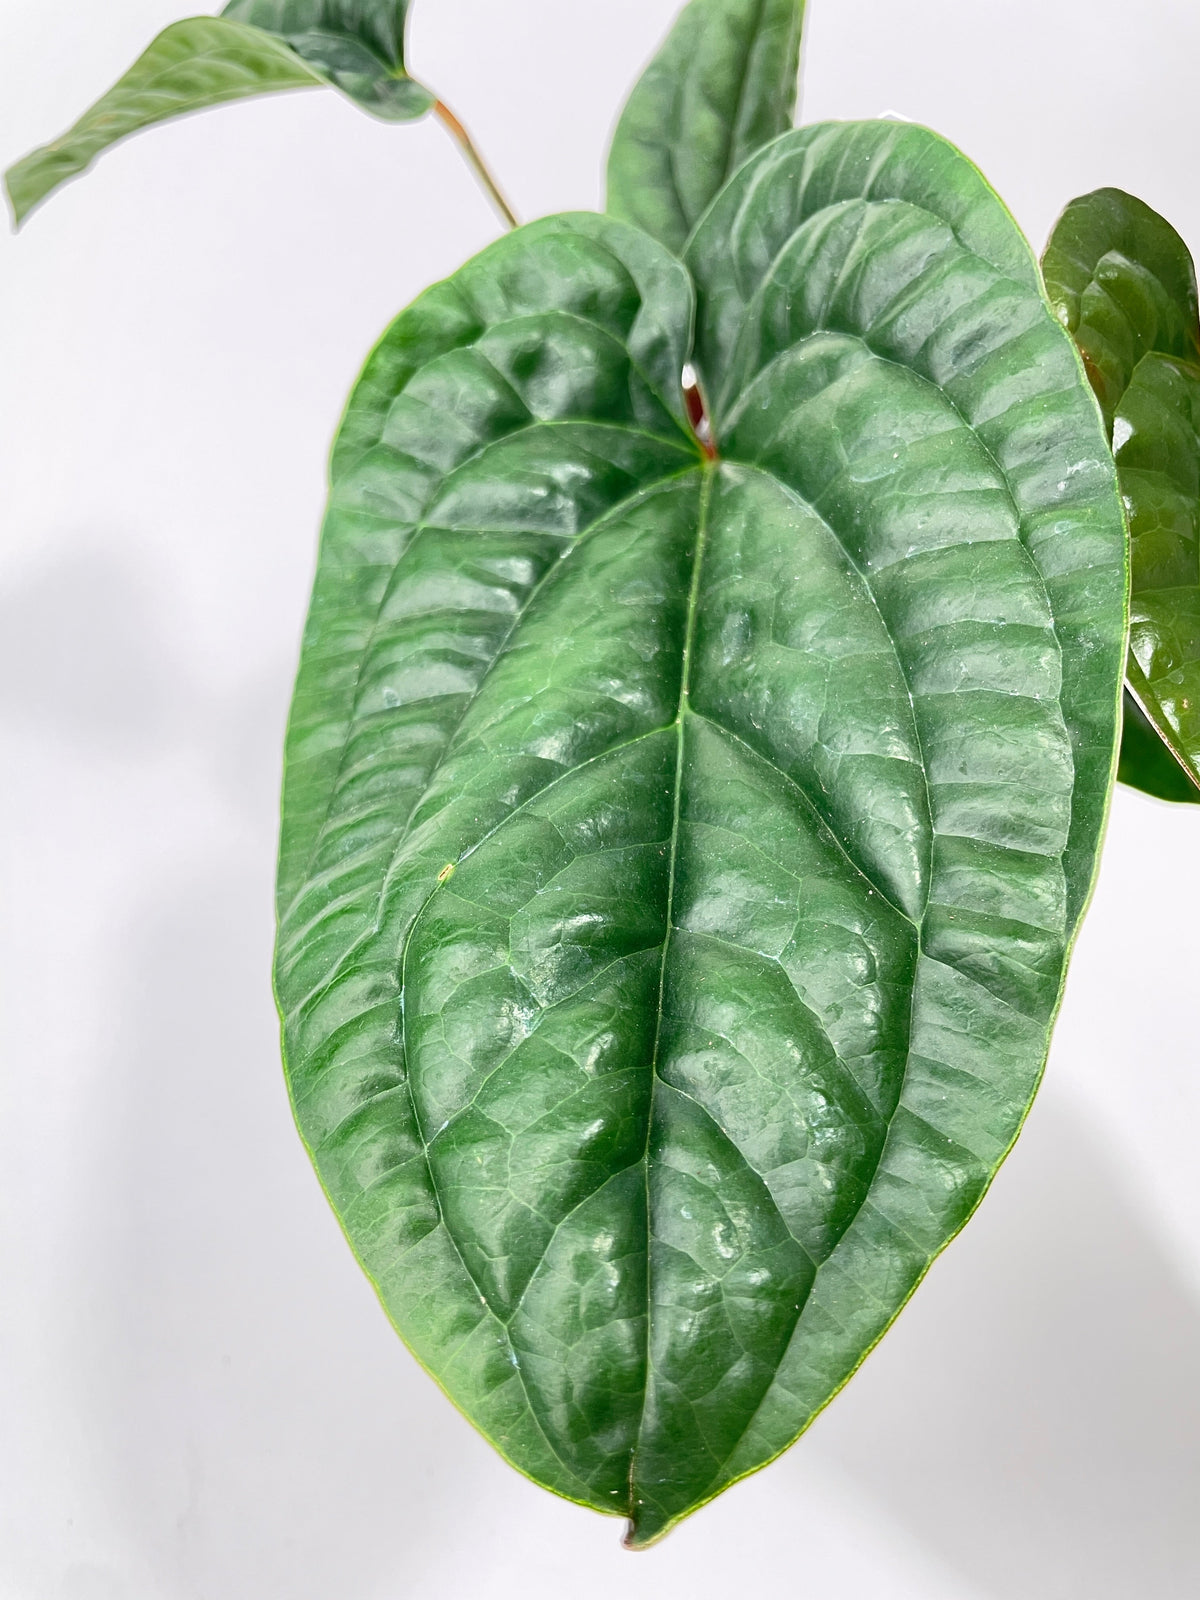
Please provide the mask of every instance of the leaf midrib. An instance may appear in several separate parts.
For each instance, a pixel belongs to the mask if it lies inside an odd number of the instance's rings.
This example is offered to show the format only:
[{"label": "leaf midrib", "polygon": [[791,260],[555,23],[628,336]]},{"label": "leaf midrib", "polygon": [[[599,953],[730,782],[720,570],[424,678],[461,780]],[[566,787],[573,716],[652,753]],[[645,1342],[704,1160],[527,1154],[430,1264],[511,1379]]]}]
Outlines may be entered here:
[{"label": "leaf midrib", "polygon": [[646,1340],[643,1367],[642,1407],[629,1467],[627,1516],[634,1517],[637,1467],[649,1390],[651,1311],[653,1305],[651,1231],[650,1150],[655,1111],[667,965],[671,943],[682,799],[685,742],[684,721],[689,705],[690,680],[703,564],[707,543],[709,509],[717,468],[716,460],[705,462],[697,524],[697,535],[685,625],[680,690],[674,726],[677,740],[675,783],[667,881],[668,885],[664,934],[659,980],[655,1034],[650,1066],[650,1099],[646,1120],[646,1142],[642,1157],[645,1182],[646,1247]]},{"label": "leaf midrib", "polygon": [[[655,1042],[651,1066],[651,1102],[647,1116],[647,1143],[641,1159],[647,1186],[647,1211],[646,1272],[647,1276],[646,1319],[647,1352],[644,1369],[644,1382],[642,1402],[642,1415],[639,1421],[638,1432],[630,1458],[629,1479],[629,1502],[625,1514],[636,1521],[638,1507],[635,1500],[638,1461],[645,1421],[645,1410],[650,1378],[649,1345],[653,1299],[650,1284],[651,1270],[649,1184],[649,1155],[650,1137],[653,1125],[655,1091],[659,1082],[658,1065],[663,1016],[663,1006],[666,965],[673,933],[680,930],[675,928],[673,912],[678,843],[681,823],[684,736],[685,723],[689,716],[706,721],[740,743],[745,743],[740,737],[702,713],[691,709],[689,701],[696,629],[699,613],[700,588],[703,574],[703,563],[708,533],[708,517],[712,492],[720,462],[706,462],[699,467],[703,474],[703,484],[701,510],[698,523],[696,551],[693,562],[686,618],[680,693],[676,715],[673,722],[638,736],[644,738],[675,729],[678,742],[677,749],[674,805],[670,846],[670,861],[668,881],[668,906],[660,971],[659,996]],[[839,1238],[844,1237],[859,1214],[870,1206],[878,1170],[884,1156],[895,1114],[894,1110],[891,1115],[881,1115],[885,1130],[876,1167],[865,1187],[861,1201],[853,1216],[839,1232]],[[747,1419],[745,1426],[717,1469],[708,1487],[716,1492],[720,1484],[723,1470],[750,1429],[769,1397],[773,1383],[773,1379]],[[817,822],[837,845],[840,853],[846,860],[857,876],[861,877],[887,901],[893,904],[871,877],[848,856],[841,840],[812,804],[808,801]],[[827,1256],[815,1264],[813,1281],[801,1304],[797,1309],[789,1341],[789,1345],[820,1278],[821,1272],[829,1257]],[[542,1437],[546,1438],[545,1431],[530,1398],[524,1373],[518,1360],[515,1367],[525,1393],[530,1417]],[[774,476],[756,463],[734,463],[752,471],[763,472],[784,489],[789,498],[805,499],[797,491],[782,483]],[[830,531],[835,537],[850,563],[863,579],[866,591],[874,605],[873,591],[841,540],[836,529],[831,527]],[[443,1220],[443,1224],[457,1256],[462,1262],[469,1281],[479,1288],[474,1277],[464,1259],[452,1232]],[[565,1462],[551,1441],[547,1438],[547,1445],[572,1479],[577,1482],[587,1482],[580,1479],[575,1469]],[[402,980],[403,976],[403,963],[407,956],[412,935],[420,916],[419,912],[411,926],[405,942],[402,960]],[[919,941],[924,918],[915,919],[900,911],[905,920],[916,929],[919,951]],[[507,1338],[507,1321],[488,1303],[488,1312],[504,1330]],[[776,772],[781,771],[767,756],[747,745],[757,759],[762,760]],[[907,1058],[897,1094],[897,1108],[901,1099],[908,1068]],[[654,492],[662,487],[662,483],[656,483],[641,491],[638,495]],[[435,1195],[437,1189],[431,1166],[427,1165]],[[691,467],[678,476],[682,477],[698,469]],[[909,1033],[909,1055],[911,1055],[911,1023]],[[467,854],[472,853],[482,841],[478,841]],[[597,759],[609,755],[612,751],[604,751]],[[414,1118],[417,1114],[414,1099],[412,1103]],[[761,1178],[748,1163],[748,1170]],[[910,688],[908,693],[911,706],[912,697]],[[503,820],[496,827],[504,827]],[[885,624],[885,631],[892,637]],[[921,772],[925,772],[923,760]],[[562,778],[572,775],[566,772]],[[411,1097],[411,1081],[408,1086]],[[435,887],[429,898],[437,891]],[[904,678],[907,689],[907,674]],[[491,829],[488,836],[497,830]],[[618,1509],[612,1506],[604,1509]],[[892,907],[899,912],[900,907]],[[586,532],[581,538],[587,538]],[[421,1126],[417,1118],[417,1127]],[[579,769],[573,768],[571,773]],[[578,543],[572,549],[578,548]]]},{"label": "leaf midrib", "polygon": [[[708,513],[718,462],[705,460],[700,467],[702,476],[696,540],[685,623],[679,698],[673,723],[639,736],[645,738],[674,728],[677,740],[676,770],[668,874],[668,896],[660,968],[655,1040],[651,1062],[651,1096],[646,1118],[647,1140],[640,1159],[631,1165],[642,1165],[646,1186],[646,1338],[642,1406],[637,1438],[630,1456],[628,1505],[624,1508],[612,1508],[632,1518],[635,1514],[634,1491],[637,1461],[649,1384],[649,1344],[652,1298],[650,1287],[651,1260],[650,1235],[649,1154],[662,1027],[664,989],[672,930],[673,908],[682,803],[682,787],[686,716],[708,524]],[[424,1150],[426,1167],[442,1226],[470,1283],[475,1287],[490,1314],[503,1329],[513,1355],[507,1322],[492,1306],[464,1256],[452,1229],[446,1222],[435,1172],[429,1159],[430,1143],[425,1137],[411,1079],[407,1074],[404,1083],[414,1123]],[[440,885],[434,885],[410,924],[400,954],[401,1027],[402,1047],[407,1060],[406,1014],[403,1003],[407,976],[407,962],[414,932]],[[552,1453],[572,1479],[583,1482],[574,1469],[564,1460],[543,1427],[532,1401],[520,1362],[515,1359],[514,1368],[525,1394],[528,1413]],[[557,567],[551,566],[532,592],[506,637],[506,643],[526,613],[533,598]],[[633,500],[661,489],[670,478],[643,488]],[[698,469],[691,465],[679,479]],[[606,522],[620,507],[599,520]],[[503,647],[492,664],[503,656]],[[527,1283],[517,1303],[528,1289]]]},{"label": "leaf midrib", "polygon": [[[375,898],[374,917],[307,994],[293,1007],[293,1014],[301,1014],[315,999],[319,1000],[361,948],[377,937],[380,930],[380,913],[414,818],[436,777],[450,756],[454,738],[540,593],[570,554],[613,518],[623,515],[637,502],[696,472],[701,463],[689,463],[686,467],[642,487],[607,510],[577,536],[535,584],[515,614],[494,657],[485,668],[456,720],[455,726],[402,825]],[[351,742],[348,738],[342,748],[337,771],[331,783],[330,800],[324,819],[316,831],[310,857],[298,881],[299,886],[286,914],[290,913],[312,883],[311,866],[333,812],[336,787],[344,771],[345,756]],[[403,941],[400,958],[402,966],[413,931],[428,899],[414,915]],[[298,940],[329,911],[326,903],[311,922],[292,936]],[[472,844],[466,855],[474,853],[496,829],[492,828]],[[385,601],[381,602],[371,637],[375,634]],[[438,531],[430,524],[422,523],[416,531]],[[612,750],[599,753],[595,760],[611,754]],[[437,888],[436,883],[430,893],[430,899]],[[495,826],[502,826],[507,817]]]}]

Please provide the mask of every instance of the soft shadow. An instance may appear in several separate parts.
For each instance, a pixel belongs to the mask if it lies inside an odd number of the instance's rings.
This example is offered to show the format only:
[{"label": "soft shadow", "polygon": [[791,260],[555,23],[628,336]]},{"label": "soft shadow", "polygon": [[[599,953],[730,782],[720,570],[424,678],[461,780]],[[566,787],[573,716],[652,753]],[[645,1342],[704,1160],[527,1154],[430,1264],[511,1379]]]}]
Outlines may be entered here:
[{"label": "soft shadow", "polygon": [[[128,1594],[160,1600],[366,1600],[420,1575],[423,1549],[444,1536],[471,1478],[463,1466],[465,1425],[401,1347],[343,1241],[292,1126],[279,1060],[278,1025],[270,992],[274,856],[281,738],[293,664],[211,684],[177,651],[148,582],[128,562],[78,548],[54,553],[0,591],[0,717],[12,735],[60,741],[78,786],[104,772],[113,828],[122,829],[121,797],[147,774],[164,806],[180,805],[179,826],[168,816],[136,881],[144,896],[104,939],[107,987],[93,1026],[95,1064],[78,1074],[76,1221],[54,1270],[68,1286],[64,1324],[55,1334],[65,1401],[87,1442],[77,1468],[91,1480],[104,1548],[60,1574],[57,1593],[81,1600]],[[486,1450],[467,1442],[468,1463]]]},{"label": "soft shadow", "polygon": [[203,878],[168,885],[127,944],[129,982],[112,999],[116,1038],[88,1137],[99,1169],[87,1185],[96,1208],[80,1219],[78,1268],[88,1327],[76,1346],[73,1399],[88,1420],[113,1522],[133,1564],[150,1575],[156,1600],[245,1595],[264,1600],[360,1600],[385,1579],[420,1574],[422,1544],[439,1536],[437,1507],[460,1504],[463,1424],[399,1345],[337,1230],[292,1127],[278,1061],[277,1027],[269,992],[271,862],[228,849]]},{"label": "soft shadow", "polygon": [[197,776],[259,833],[269,854],[274,854],[286,713],[295,666],[292,648],[266,670],[215,684],[188,670],[163,623],[153,589],[136,569],[104,552],[83,547],[57,552],[0,592],[0,721],[66,742],[76,758],[108,757],[136,761],[188,746],[198,759]]},{"label": "soft shadow", "polygon": [[941,1262],[863,1372],[814,1428],[806,1447],[824,1454],[982,1593],[1000,1600],[1192,1600],[1200,1591],[1200,1314],[1127,1197],[1111,1162],[1072,1106],[1047,1090],[979,1216]]},{"label": "soft shadow", "polygon": [[156,617],[150,591],[118,561],[85,547],[55,555],[0,593],[0,715],[90,746],[104,745],[125,754],[140,752],[169,736],[172,710],[178,710],[181,691],[190,700]]}]

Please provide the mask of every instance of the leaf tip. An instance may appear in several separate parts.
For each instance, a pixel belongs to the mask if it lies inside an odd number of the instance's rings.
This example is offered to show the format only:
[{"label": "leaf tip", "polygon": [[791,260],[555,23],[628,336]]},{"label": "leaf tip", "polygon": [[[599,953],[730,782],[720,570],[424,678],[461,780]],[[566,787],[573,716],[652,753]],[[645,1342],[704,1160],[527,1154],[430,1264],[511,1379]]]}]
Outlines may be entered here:
[{"label": "leaf tip", "polygon": [[31,203],[23,203],[18,191],[14,186],[13,179],[19,168],[19,164],[4,172],[3,184],[4,192],[12,220],[12,232],[19,232],[32,209]]},{"label": "leaf tip", "polygon": [[642,1552],[661,1542],[679,1519],[666,1517],[663,1513],[649,1512],[643,1507],[628,1519],[622,1541],[622,1548],[631,1552]]}]

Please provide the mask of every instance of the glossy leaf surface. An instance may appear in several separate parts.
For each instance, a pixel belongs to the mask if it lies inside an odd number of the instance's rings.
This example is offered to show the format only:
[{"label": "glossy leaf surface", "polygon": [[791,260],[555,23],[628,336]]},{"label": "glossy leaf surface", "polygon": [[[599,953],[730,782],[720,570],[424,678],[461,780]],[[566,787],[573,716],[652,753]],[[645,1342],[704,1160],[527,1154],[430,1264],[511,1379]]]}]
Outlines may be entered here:
[{"label": "glossy leaf surface", "polygon": [[[1142,202],[1118,190],[1101,190],[1072,202],[1056,226],[1043,262],[1048,292],[1080,347],[1107,419],[1129,520],[1132,588],[1129,684],[1143,715],[1128,717],[1119,774],[1122,780],[1164,799],[1200,800],[1200,365],[1200,323],[1194,267],[1186,245],[1171,226]],[[1165,747],[1160,754],[1146,739],[1152,727]]]},{"label": "glossy leaf surface", "polygon": [[676,251],[681,251],[695,223],[729,177],[750,155],[791,126],[795,109],[804,0],[691,0],[628,100],[615,133],[608,165],[608,211],[637,225]]},{"label": "glossy leaf surface", "polygon": [[[295,1114],[334,1207],[396,1326],[455,1401],[515,1465],[558,1493],[630,1519],[639,1546],[784,1448],[843,1384],[977,1202],[1016,1134],[1039,1079],[1067,952],[1089,886],[1112,770],[1124,636],[1124,533],[1110,454],[1075,351],[1041,297],[1036,266],[1008,216],[966,160],[923,129],[870,123],[809,129],[770,146],[711,211],[688,256],[700,294],[693,350],[693,282],[682,264],[632,226],[592,215],[548,219],[503,239],[400,316],[367,364],[333,455],[331,499],[287,745],[276,980]],[[688,431],[678,381],[686,359],[699,360],[714,407],[721,461],[707,462]]]},{"label": "glossy leaf surface", "polygon": [[1200,804],[1200,791],[1164,743],[1158,732],[1127,688],[1124,699],[1123,726],[1117,780],[1160,799],[1175,803]]},{"label": "glossy leaf surface", "polygon": [[284,90],[335,85],[371,113],[389,120],[411,120],[429,109],[435,97],[403,72],[403,29],[406,0],[236,0],[221,17],[201,16],[185,20],[164,29],[132,67],[68,132],[11,167],[5,180],[17,224],[56,188],[86,170],[103,150],[156,123],[236,100]]}]

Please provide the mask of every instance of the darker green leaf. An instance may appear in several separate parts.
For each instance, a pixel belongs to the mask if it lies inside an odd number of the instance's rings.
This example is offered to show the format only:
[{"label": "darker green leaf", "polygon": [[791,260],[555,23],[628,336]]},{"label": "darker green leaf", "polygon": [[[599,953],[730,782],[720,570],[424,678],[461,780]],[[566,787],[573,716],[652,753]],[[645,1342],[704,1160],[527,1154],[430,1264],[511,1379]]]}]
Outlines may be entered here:
[{"label": "darker green leaf", "polygon": [[[1072,202],[1056,226],[1043,262],[1049,294],[1078,343],[1108,421],[1130,527],[1132,591],[1129,684],[1144,716],[1127,720],[1119,778],[1160,798],[1200,800],[1200,364],[1200,332],[1195,274],[1189,251],[1174,229],[1142,202],[1117,190],[1101,190]],[[1145,735],[1151,727],[1167,749],[1156,752]]]},{"label": "darker green leaf", "polygon": [[405,64],[405,28],[410,0],[231,0],[222,15],[277,35],[327,80],[372,114],[389,121],[409,121],[424,115],[433,104],[433,95],[408,75]]},{"label": "darker green leaf", "polygon": [[[559,1494],[630,1519],[639,1546],[789,1445],[848,1378],[975,1206],[1016,1135],[1039,1080],[1071,942],[1089,888],[1111,780],[1124,643],[1125,539],[1110,455],[1071,343],[1048,310],[1028,247],[974,168],[930,132],[899,124],[844,124],[789,133],[742,170],[697,231],[684,266],[635,227],[590,215],[548,219],[507,236],[400,316],[369,360],[342,427],[287,745],[276,980],[294,1111],[334,1207],[399,1332],[455,1401],[517,1467]],[[687,427],[679,376],[689,358],[701,366],[721,459],[708,461]]]},{"label": "darker green leaf", "polygon": [[693,226],[728,178],[750,155],[791,126],[795,107],[804,0],[691,0],[631,95],[614,135],[608,168],[608,211],[637,225],[675,251],[681,250]]},{"label": "darker green leaf", "polygon": [[1200,791],[1170,751],[1127,688],[1124,700],[1123,725],[1118,780],[1156,798],[1175,803],[1200,803]]},{"label": "darker green leaf", "polygon": [[403,54],[403,33],[407,0],[235,0],[221,17],[198,16],[175,24],[163,31],[129,70],[67,133],[16,163],[4,179],[17,224],[59,186],[86,170],[103,150],[153,124],[235,100],[283,90],[334,85],[375,116],[400,122],[421,116],[434,104],[434,95],[406,75]]},{"label": "darker green leaf", "polygon": [[1109,426],[1140,359],[1154,351],[1193,361],[1197,355],[1197,286],[1190,254],[1180,236],[1164,219],[1135,197],[1115,189],[1101,189],[1071,202],[1057,222],[1043,257],[1043,272],[1050,299],[1079,346]]}]

